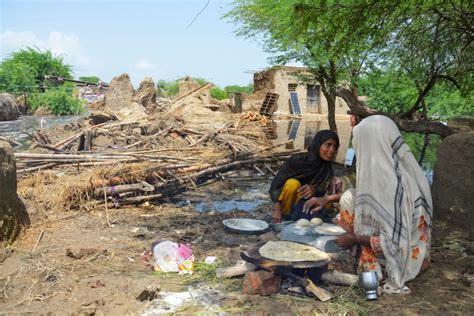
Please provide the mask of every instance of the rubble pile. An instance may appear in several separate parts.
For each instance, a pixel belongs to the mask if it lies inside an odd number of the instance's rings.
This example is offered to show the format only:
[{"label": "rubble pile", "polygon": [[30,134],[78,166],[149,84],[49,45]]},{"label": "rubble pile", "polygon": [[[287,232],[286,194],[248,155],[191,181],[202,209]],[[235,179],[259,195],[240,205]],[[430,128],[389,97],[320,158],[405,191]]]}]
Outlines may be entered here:
[{"label": "rubble pile", "polygon": [[[59,191],[58,200],[51,204],[64,208],[82,208],[89,202],[99,203],[110,202],[117,206],[140,203],[166,197],[183,190],[199,186],[207,180],[234,169],[245,168],[265,169],[274,173],[271,164],[279,163],[278,157],[286,157],[294,152],[273,153],[262,128],[267,122],[267,118],[256,113],[224,113],[206,108],[204,93],[208,92],[208,85],[192,89],[179,97],[165,109],[157,108],[155,89],[148,89],[153,85],[147,78],[138,93],[134,92],[127,75],[122,75],[111,81],[102,109],[93,111],[88,117],[75,123],[51,130],[38,130],[34,135],[34,143],[30,151],[15,153],[18,174],[23,176],[35,172],[48,170],[48,176],[36,176],[34,181],[45,181],[39,187],[47,188],[49,183],[56,184]],[[55,179],[56,175],[61,173],[61,179]]]}]

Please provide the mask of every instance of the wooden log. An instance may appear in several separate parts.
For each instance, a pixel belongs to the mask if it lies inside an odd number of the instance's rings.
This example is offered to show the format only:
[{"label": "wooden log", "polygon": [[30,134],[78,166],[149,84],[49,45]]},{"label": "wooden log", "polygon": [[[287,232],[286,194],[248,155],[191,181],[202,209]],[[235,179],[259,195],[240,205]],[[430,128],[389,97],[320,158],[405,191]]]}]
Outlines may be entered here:
[{"label": "wooden log", "polygon": [[82,134],[79,138],[79,139],[76,149],[77,152],[82,151],[84,150],[85,136],[85,134]]},{"label": "wooden log", "polygon": [[53,151],[59,153],[57,152],[62,152],[62,151],[50,145],[44,144],[37,142],[36,141],[35,146],[36,146],[49,150]]},{"label": "wooden log", "polygon": [[61,150],[65,148],[68,145],[83,135],[84,131],[82,131],[78,133],[73,135],[68,138],[53,145],[53,147],[58,149]]},{"label": "wooden log", "polygon": [[140,183],[129,184],[119,185],[113,186],[96,189],[96,196],[103,196],[104,191],[109,196],[111,196],[127,192],[135,191],[150,192],[154,191],[155,187],[153,185],[149,184],[143,181]]},{"label": "wooden log", "polygon": [[10,138],[2,136],[0,136],[0,140],[6,141],[7,142],[14,146],[21,146],[22,144]]},{"label": "wooden log", "polygon": [[21,174],[35,171],[47,169],[52,168],[60,164],[61,163],[47,163],[49,164],[45,164],[38,166],[29,168],[19,169],[17,170],[17,174]]},{"label": "wooden log", "polygon": [[115,155],[115,154],[108,155],[80,154],[59,154],[39,153],[23,152],[15,153],[15,158],[20,159],[25,158],[29,158],[38,159],[36,158],[45,159],[66,159],[64,160],[73,159],[84,159],[82,160],[91,159],[101,159],[105,160],[110,159],[122,159],[126,158],[137,159],[136,157],[132,156],[123,156],[119,154]]},{"label": "wooden log", "polygon": [[329,283],[340,285],[350,286],[354,285],[358,283],[358,275],[350,274],[334,270],[330,270],[330,271],[325,272],[321,275],[321,279]]},{"label": "wooden log", "polygon": [[214,167],[189,175],[193,178],[196,178],[205,175],[214,173],[221,172],[231,169],[246,165],[265,161],[265,158],[257,158],[253,159],[245,160],[241,161],[237,161],[219,166]]},{"label": "wooden log", "polygon": [[249,271],[253,271],[257,269],[257,266],[251,263],[241,260],[243,261],[240,261],[236,264],[232,266],[221,268],[217,268],[216,271],[216,276],[217,278],[230,277],[241,275],[243,275]]},{"label": "wooden log", "polygon": [[90,151],[92,147],[92,132],[89,130],[87,130],[84,134],[84,146],[83,150],[86,151]]},{"label": "wooden log", "polygon": [[150,201],[156,199],[161,198],[164,196],[161,194],[155,194],[153,195],[149,195],[133,197],[121,200],[119,202],[120,205],[139,204],[143,202]]}]

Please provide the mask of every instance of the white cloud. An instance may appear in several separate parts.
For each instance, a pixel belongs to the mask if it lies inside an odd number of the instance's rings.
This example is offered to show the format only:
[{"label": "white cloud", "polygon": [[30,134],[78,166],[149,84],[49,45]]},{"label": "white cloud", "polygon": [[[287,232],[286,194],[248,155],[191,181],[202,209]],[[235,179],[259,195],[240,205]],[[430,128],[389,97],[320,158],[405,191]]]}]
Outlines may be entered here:
[{"label": "white cloud", "polygon": [[142,70],[149,71],[154,70],[157,68],[156,65],[153,64],[148,61],[149,60],[144,59],[140,59],[134,64],[134,68],[138,70]]},{"label": "white cloud", "polygon": [[79,38],[74,34],[68,34],[57,31],[51,31],[46,39],[39,38],[34,32],[29,31],[18,32],[7,30],[0,34],[0,41],[2,49],[1,54],[1,58],[14,51],[18,50],[27,46],[32,47],[36,47],[42,50],[50,50],[56,55],[62,56],[65,62],[73,66],[75,72],[84,72],[93,71],[94,66],[91,60],[83,51]]}]

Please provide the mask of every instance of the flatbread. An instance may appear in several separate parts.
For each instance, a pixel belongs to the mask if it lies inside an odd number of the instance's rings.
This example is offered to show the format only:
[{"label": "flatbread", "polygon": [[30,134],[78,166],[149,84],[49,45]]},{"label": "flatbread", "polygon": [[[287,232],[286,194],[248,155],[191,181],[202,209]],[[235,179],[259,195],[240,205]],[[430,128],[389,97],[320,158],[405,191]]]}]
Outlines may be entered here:
[{"label": "flatbread", "polygon": [[319,234],[324,235],[328,235],[335,236],[343,234],[347,232],[341,227],[337,225],[324,223],[323,224],[315,227],[314,231]]},{"label": "flatbread", "polygon": [[261,256],[271,260],[291,262],[312,261],[318,261],[325,260],[329,259],[329,255],[322,251],[321,251],[313,246],[298,243],[289,241],[269,241],[258,250]]}]

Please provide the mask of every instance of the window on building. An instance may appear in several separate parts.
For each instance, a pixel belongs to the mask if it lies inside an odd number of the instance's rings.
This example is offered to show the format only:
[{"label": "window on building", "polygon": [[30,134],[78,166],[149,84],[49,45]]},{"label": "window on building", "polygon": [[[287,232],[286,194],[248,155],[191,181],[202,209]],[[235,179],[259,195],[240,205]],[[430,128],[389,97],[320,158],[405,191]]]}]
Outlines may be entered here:
[{"label": "window on building", "polygon": [[320,87],[321,86],[308,84],[307,87],[307,107],[310,108],[316,108],[319,106],[320,102]]}]

